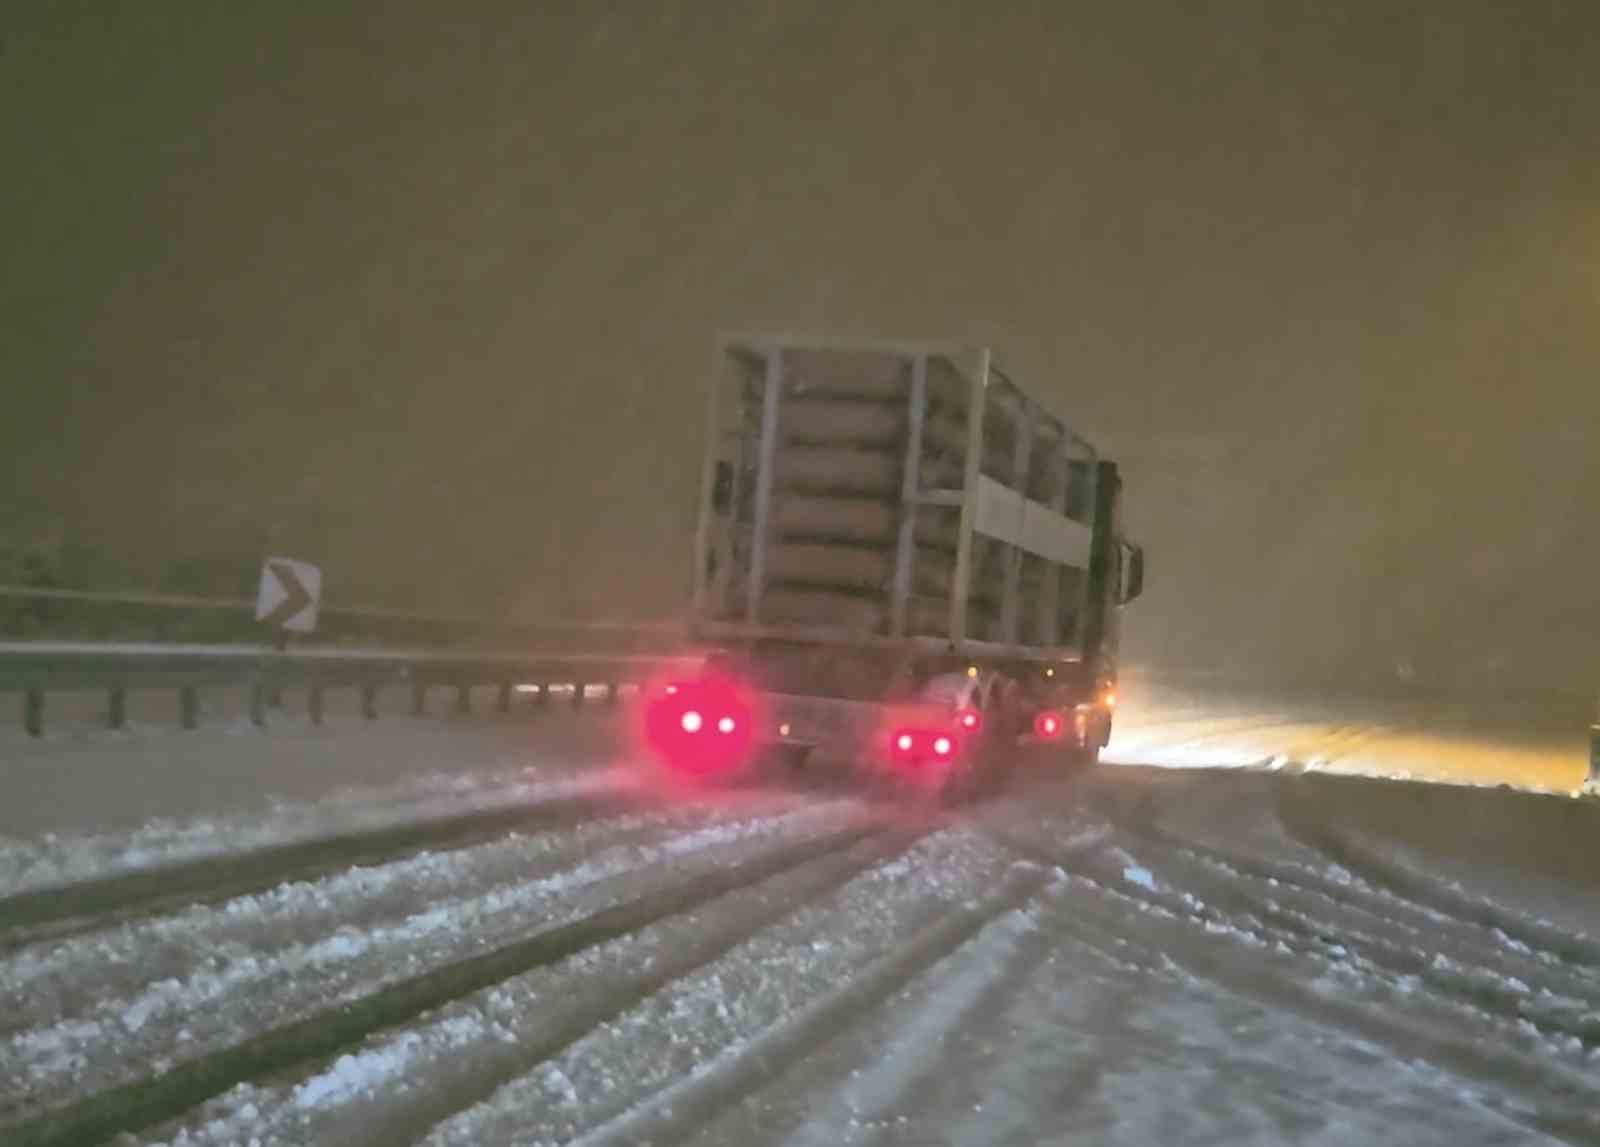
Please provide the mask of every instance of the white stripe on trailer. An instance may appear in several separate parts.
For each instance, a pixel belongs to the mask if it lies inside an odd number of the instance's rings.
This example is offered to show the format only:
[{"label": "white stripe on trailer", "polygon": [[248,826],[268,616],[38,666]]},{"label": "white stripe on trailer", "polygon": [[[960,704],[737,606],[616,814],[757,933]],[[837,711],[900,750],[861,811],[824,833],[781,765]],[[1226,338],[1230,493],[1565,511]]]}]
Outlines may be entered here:
[{"label": "white stripe on trailer", "polygon": [[1092,532],[1089,527],[1068,518],[986,476],[980,475],[978,479],[977,504],[974,531],[1055,562],[1087,569],[1090,559]]}]

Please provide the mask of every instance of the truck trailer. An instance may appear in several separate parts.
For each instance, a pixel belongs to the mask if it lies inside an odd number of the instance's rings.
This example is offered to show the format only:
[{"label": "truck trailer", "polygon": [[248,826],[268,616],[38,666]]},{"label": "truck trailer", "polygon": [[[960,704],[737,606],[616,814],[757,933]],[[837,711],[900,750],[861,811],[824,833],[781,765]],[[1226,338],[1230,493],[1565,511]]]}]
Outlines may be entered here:
[{"label": "truck trailer", "polygon": [[1120,472],[1060,415],[1021,389],[987,348],[775,335],[733,335],[720,340],[712,386],[693,562],[691,635],[708,649],[704,677],[655,687],[645,706],[649,742],[675,765],[712,772],[739,770],[760,759],[830,760],[943,795],[963,794],[1002,780],[1024,747],[1036,746],[1063,764],[1092,762],[1110,737],[1116,697],[1120,612],[1143,588],[1143,552],[1122,534]]}]

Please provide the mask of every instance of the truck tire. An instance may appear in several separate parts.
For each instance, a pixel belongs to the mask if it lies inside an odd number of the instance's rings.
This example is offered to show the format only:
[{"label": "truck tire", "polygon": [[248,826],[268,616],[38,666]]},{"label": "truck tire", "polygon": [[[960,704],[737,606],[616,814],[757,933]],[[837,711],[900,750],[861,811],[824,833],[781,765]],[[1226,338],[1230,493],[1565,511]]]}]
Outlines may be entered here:
[{"label": "truck tire", "polygon": [[1069,768],[1075,770],[1085,770],[1098,765],[1099,748],[1095,746],[1082,747],[1074,746],[1065,751],[1066,764]]},{"label": "truck tire", "polygon": [[1101,749],[1109,743],[1112,717],[1107,713],[1102,717],[1098,717],[1087,731],[1085,745],[1073,745],[1066,749],[1067,764],[1076,769],[1086,769],[1097,765]]},{"label": "truck tire", "polygon": [[1000,699],[998,690],[982,713],[983,725],[978,746],[952,770],[941,793],[941,799],[948,806],[971,802],[998,794],[1008,786],[1016,767],[1019,724],[1014,706]]}]

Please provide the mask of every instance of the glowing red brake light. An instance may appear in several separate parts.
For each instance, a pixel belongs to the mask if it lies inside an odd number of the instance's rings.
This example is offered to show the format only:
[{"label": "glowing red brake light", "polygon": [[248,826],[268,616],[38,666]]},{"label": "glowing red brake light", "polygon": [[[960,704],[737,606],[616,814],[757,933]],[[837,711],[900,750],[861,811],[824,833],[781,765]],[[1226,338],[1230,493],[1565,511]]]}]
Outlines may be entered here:
[{"label": "glowing red brake light", "polygon": [[933,740],[932,746],[935,754],[940,757],[949,756],[953,749],[952,741],[948,737],[940,736]]},{"label": "glowing red brake light", "polygon": [[908,753],[914,748],[914,739],[910,733],[902,732],[895,739],[895,745],[898,750],[902,752]]},{"label": "glowing red brake light", "polygon": [[1034,732],[1041,738],[1047,740],[1054,740],[1060,737],[1063,727],[1063,723],[1060,715],[1053,711],[1045,711],[1037,714],[1034,720]]},{"label": "glowing red brake light", "polygon": [[968,708],[961,711],[958,717],[958,723],[963,731],[970,733],[978,731],[981,725],[981,716],[977,710]]},{"label": "glowing red brake light", "polygon": [[709,676],[695,680],[674,682],[654,693],[644,708],[642,734],[650,749],[675,767],[701,773],[738,767],[749,750],[756,722],[749,693],[736,682],[722,677]]}]

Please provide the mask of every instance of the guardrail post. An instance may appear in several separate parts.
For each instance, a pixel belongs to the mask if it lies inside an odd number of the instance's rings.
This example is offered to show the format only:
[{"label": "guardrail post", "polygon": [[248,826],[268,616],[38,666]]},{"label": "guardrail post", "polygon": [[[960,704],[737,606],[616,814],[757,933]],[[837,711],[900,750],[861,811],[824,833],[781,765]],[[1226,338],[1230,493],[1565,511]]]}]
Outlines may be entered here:
[{"label": "guardrail post", "polygon": [[582,681],[574,683],[571,705],[574,710],[580,709],[585,701],[585,685]]},{"label": "guardrail post", "polygon": [[371,681],[363,683],[361,690],[361,709],[363,717],[369,721],[376,720],[378,715],[377,704],[377,685]]},{"label": "guardrail post", "polygon": [[313,725],[319,726],[323,724],[324,710],[324,685],[319,681],[315,681],[310,684],[308,692],[308,714],[310,721]]},{"label": "guardrail post", "polygon": [[425,714],[426,706],[426,684],[420,680],[414,680],[412,688],[412,715],[419,718]]},{"label": "guardrail post", "polygon": [[537,686],[537,704],[540,709],[547,708],[550,700],[550,687],[548,683],[542,683]]},{"label": "guardrail post", "polygon": [[497,713],[504,715],[510,711],[512,691],[512,684],[508,681],[501,681],[498,686],[497,701]]},{"label": "guardrail post", "polygon": [[126,691],[125,686],[119,684],[111,687],[108,696],[107,727],[114,730],[119,730],[124,728],[126,724]]},{"label": "guardrail post", "polygon": [[605,699],[608,707],[615,706],[619,698],[619,684],[613,681],[606,684],[606,692]]},{"label": "guardrail post", "polygon": [[456,691],[455,711],[459,715],[468,715],[471,711],[471,703],[470,684],[462,682],[457,684]]},{"label": "guardrail post", "polygon": [[264,728],[266,723],[265,712],[267,701],[267,689],[259,681],[252,683],[250,691],[250,721],[256,728]]},{"label": "guardrail post", "polygon": [[26,690],[24,708],[24,727],[29,736],[38,737],[43,736],[44,694],[42,689],[35,687]]},{"label": "guardrail post", "polygon": [[180,687],[180,724],[183,729],[191,730],[197,727],[199,706],[198,691],[194,684],[186,684]]}]

